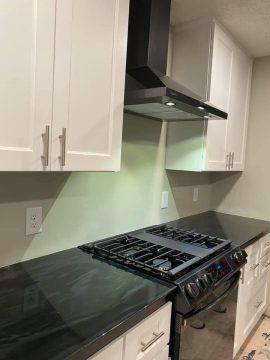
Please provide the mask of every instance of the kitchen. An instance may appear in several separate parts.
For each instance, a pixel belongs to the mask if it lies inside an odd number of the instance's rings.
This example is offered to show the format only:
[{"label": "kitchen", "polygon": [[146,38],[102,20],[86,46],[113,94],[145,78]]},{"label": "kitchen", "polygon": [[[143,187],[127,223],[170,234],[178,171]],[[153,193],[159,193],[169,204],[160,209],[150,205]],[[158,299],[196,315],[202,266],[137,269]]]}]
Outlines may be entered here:
[{"label": "kitchen", "polygon": [[[199,94],[205,103],[211,94],[209,83],[217,85],[210,100],[202,106],[220,110],[227,86],[219,86],[223,81],[235,80],[235,73],[227,77],[223,51],[213,45],[214,33],[223,34],[252,67],[252,76],[243,77],[251,86],[250,94],[246,83],[246,98],[233,96],[236,115],[233,123],[228,108],[228,120],[158,121],[125,112],[123,116],[129,5],[129,1],[78,1],[4,0],[0,2],[2,31],[0,71],[2,80],[0,112],[2,120],[0,140],[0,210],[0,255],[1,277],[0,358],[7,359],[166,359],[177,359],[174,340],[176,315],[171,317],[171,306],[175,309],[175,285],[152,275],[105,259],[79,246],[181,219],[172,226],[233,241],[227,252],[240,245],[247,253],[247,263],[243,268],[239,285],[234,342],[228,351],[234,352],[223,359],[232,359],[233,355],[267,360],[267,342],[259,333],[262,349],[249,348],[263,313],[267,311],[268,271],[268,239],[269,217],[267,153],[268,101],[270,89],[269,58],[270,53],[268,24],[270,5],[268,1],[227,2],[221,1],[189,1],[177,0],[172,2],[167,75],[182,86],[184,75],[191,78],[206,94],[201,95],[197,89],[191,89],[194,102]],[[180,324],[180,349],[187,348],[187,352],[179,359],[218,359],[214,344],[208,341],[209,355],[198,344],[197,337],[184,341],[184,327]],[[204,51],[213,47],[222,58],[215,62],[215,52]],[[209,116],[199,108],[200,117]],[[208,327],[207,322],[198,325]]]}]

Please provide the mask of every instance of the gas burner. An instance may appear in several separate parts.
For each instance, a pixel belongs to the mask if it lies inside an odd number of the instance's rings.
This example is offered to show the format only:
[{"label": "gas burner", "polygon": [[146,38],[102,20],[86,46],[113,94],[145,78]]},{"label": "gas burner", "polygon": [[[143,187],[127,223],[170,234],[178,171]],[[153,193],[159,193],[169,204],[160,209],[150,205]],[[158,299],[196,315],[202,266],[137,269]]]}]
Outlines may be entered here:
[{"label": "gas burner", "polygon": [[195,232],[168,226],[166,224],[161,226],[156,226],[147,230],[146,232],[160,237],[177,241],[206,249],[213,250],[217,250],[231,243],[229,240],[220,239],[220,238]]},{"label": "gas burner", "polygon": [[169,278],[173,279],[178,277],[194,264],[201,260],[201,259],[194,255],[181,251],[173,249],[168,246],[163,246],[156,243],[147,241],[128,235],[121,236],[95,242],[82,246],[83,250],[91,252],[103,257],[143,270]]},{"label": "gas burner", "polygon": [[172,263],[167,259],[155,259],[157,260],[153,260],[153,266],[158,268],[159,269],[163,271],[167,271],[171,269],[172,267]]}]

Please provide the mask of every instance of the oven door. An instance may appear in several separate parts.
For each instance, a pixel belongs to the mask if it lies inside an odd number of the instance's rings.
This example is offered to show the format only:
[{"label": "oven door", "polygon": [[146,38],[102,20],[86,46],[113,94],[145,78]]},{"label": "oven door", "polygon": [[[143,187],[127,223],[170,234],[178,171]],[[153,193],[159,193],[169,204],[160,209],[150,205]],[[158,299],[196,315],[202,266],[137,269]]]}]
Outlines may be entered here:
[{"label": "oven door", "polygon": [[238,286],[240,276],[240,272],[238,272],[218,286],[207,299],[190,313],[182,317],[181,321],[180,334],[180,350],[175,358],[181,360],[233,360],[234,339]]}]

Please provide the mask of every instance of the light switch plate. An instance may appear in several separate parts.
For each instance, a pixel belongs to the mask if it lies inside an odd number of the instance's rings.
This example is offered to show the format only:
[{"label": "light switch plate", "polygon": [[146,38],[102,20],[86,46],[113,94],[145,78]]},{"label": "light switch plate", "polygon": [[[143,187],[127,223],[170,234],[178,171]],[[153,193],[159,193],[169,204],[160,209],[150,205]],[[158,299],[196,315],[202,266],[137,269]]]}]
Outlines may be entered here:
[{"label": "light switch plate", "polygon": [[30,235],[35,234],[42,232],[42,207],[37,207],[33,208],[27,208],[26,211],[26,235]]},{"label": "light switch plate", "polygon": [[168,200],[169,202],[168,195],[168,191],[164,191],[162,192],[161,201],[161,209],[169,208],[168,207]]}]

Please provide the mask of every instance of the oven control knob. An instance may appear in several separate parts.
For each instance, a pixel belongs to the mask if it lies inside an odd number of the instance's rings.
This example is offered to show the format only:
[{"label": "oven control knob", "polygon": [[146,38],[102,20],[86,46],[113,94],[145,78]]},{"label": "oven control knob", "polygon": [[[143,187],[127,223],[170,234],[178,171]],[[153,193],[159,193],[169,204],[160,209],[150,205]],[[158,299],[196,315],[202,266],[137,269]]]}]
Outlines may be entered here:
[{"label": "oven control knob", "polygon": [[238,263],[242,263],[245,259],[246,257],[245,253],[241,250],[236,251],[238,252],[233,253],[232,257],[234,261]]},{"label": "oven control knob", "polygon": [[190,297],[194,299],[198,297],[200,295],[200,291],[196,283],[188,283],[185,287],[186,292],[188,295]]},{"label": "oven control knob", "polygon": [[204,278],[198,278],[200,279],[196,279],[195,282],[201,292],[205,292],[207,290],[208,286]]},{"label": "oven control knob", "polygon": [[213,285],[215,281],[213,275],[211,273],[207,273],[203,275],[203,278],[208,286]]}]

